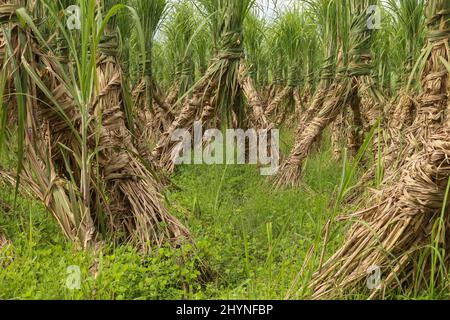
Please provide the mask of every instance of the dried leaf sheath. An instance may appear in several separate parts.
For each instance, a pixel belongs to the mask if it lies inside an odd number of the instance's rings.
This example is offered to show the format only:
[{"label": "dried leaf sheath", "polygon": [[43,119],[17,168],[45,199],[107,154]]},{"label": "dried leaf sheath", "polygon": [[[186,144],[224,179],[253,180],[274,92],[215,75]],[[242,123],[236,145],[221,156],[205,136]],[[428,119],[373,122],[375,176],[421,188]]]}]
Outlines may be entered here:
[{"label": "dried leaf sheath", "polygon": [[269,129],[274,126],[269,121],[264,112],[264,105],[262,100],[257,91],[253,80],[248,72],[244,62],[241,62],[239,70],[239,82],[245,96],[250,107],[252,111],[250,115],[250,121],[255,128],[262,129]]},{"label": "dried leaf sheath", "polygon": [[286,98],[288,96],[292,93],[292,87],[288,86],[286,86],[277,93],[273,100],[271,100],[265,111],[265,115],[269,118],[273,116],[279,109]]},{"label": "dried leaf sheath", "polygon": [[5,236],[4,235],[0,233],[0,250],[1,250],[9,244],[9,242]]},{"label": "dried leaf sheath", "polygon": [[169,171],[173,171],[174,165],[172,157],[172,153],[177,146],[177,142],[171,140],[172,135],[177,129],[184,128],[191,128],[195,120],[204,107],[211,104],[211,98],[214,88],[215,88],[214,81],[205,76],[192,90],[192,95],[185,100],[179,114],[172,123],[167,131],[162,134],[158,143],[152,153],[153,159],[159,159],[161,167]]},{"label": "dried leaf sheath", "polygon": [[135,111],[137,115],[136,128],[137,137],[140,143],[147,145],[151,142],[159,141],[158,140],[163,132],[167,131],[174,118],[174,116],[171,110],[173,106],[167,102],[167,98],[164,98],[159,88],[154,83],[153,86],[152,93],[154,101],[153,100],[152,108],[146,108],[145,105],[146,85],[145,81],[140,81],[136,88],[133,91],[133,95],[134,105],[136,106]]}]

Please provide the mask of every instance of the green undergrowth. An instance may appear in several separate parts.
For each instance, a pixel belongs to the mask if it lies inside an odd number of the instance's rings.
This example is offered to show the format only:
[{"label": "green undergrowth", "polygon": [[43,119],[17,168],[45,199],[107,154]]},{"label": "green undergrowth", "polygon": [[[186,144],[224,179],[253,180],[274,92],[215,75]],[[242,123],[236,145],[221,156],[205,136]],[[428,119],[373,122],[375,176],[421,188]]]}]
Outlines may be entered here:
[{"label": "green undergrowth", "polygon": [[[307,161],[304,170],[303,186],[294,189],[274,190],[270,178],[261,176],[257,167],[244,165],[184,166],[178,168],[167,194],[170,209],[190,230],[195,243],[177,248],[161,248],[143,256],[131,246],[113,246],[107,241],[101,246],[81,252],[65,239],[56,223],[39,202],[20,198],[16,209],[0,209],[0,232],[6,235],[11,243],[0,250],[0,299],[286,299],[307,299],[310,295],[307,284],[313,272],[318,268],[325,226],[328,220],[348,209],[335,202],[343,176],[341,165],[332,160],[331,147],[325,141],[322,148]],[[329,256],[342,242],[346,225],[335,224],[331,229],[326,251]],[[69,266],[79,266],[81,273],[79,290],[71,290],[67,286]],[[3,185],[0,189],[0,197],[12,206],[13,190]],[[288,133],[282,132],[282,148],[285,153],[292,141]],[[366,298],[366,293],[348,298]],[[311,259],[306,258],[311,249]],[[350,177],[351,183],[358,177]]]}]

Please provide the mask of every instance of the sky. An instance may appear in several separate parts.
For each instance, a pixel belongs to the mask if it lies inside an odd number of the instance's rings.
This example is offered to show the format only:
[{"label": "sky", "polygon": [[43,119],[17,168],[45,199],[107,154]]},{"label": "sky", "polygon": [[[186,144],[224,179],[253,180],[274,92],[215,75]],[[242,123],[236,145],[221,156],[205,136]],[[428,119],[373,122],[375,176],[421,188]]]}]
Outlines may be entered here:
[{"label": "sky", "polygon": [[[281,12],[285,9],[297,2],[300,2],[300,0],[256,0],[256,5],[261,12],[264,17],[269,18],[269,20],[275,18],[277,14],[275,14]],[[180,0],[167,0],[170,2],[175,3]],[[241,0],[237,0],[235,1],[239,1]]]},{"label": "sky", "polygon": [[295,0],[257,0],[257,5],[263,12],[264,16],[268,17],[269,18],[273,18],[276,14],[277,11],[281,11],[293,3],[297,1]]}]

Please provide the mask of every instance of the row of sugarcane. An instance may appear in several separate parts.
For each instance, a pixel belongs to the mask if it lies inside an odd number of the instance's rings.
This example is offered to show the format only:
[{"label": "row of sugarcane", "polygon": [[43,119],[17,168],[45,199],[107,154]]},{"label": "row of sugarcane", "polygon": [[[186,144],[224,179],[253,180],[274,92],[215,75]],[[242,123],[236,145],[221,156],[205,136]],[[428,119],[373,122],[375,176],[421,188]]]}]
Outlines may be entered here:
[{"label": "row of sugarcane", "polygon": [[[277,188],[300,186],[305,161],[321,142],[326,128],[330,127],[334,153],[337,159],[344,145],[355,158],[368,138],[376,155],[375,164],[384,163],[382,177],[377,166],[369,167],[355,188],[347,196],[353,201],[376,178],[377,191],[360,200],[368,208],[347,216],[356,222],[351,227],[342,248],[320,266],[309,285],[315,298],[338,296],[361,286],[370,267],[376,265],[385,271],[384,288],[409,287],[414,280],[429,275],[438,282],[436,263],[448,263],[446,192],[449,177],[447,104],[449,61],[449,26],[450,6],[445,0],[408,0],[380,2],[373,0],[305,0],[272,15],[273,21],[261,15],[254,1],[216,0],[181,1],[169,6],[165,0],[79,1],[80,30],[69,31],[62,16],[71,1],[1,1],[1,38],[2,148],[16,148],[18,153],[17,170],[1,169],[2,178],[22,191],[40,199],[56,219],[67,237],[85,247],[102,240],[131,241],[145,250],[168,242],[176,246],[193,241],[187,229],[168,211],[163,195],[167,174],[176,169],[172,160],[179,144],[170,138],[178,128],[191,128],[197,119],[205,128],[225,127],[269,129],[281,126],[295,126],[295,142],[273,182]],[[382,20],[378,21],[369,8],[380,10]],[[434,241],[440,244],[436,250],[427,250]],[[13,133],[8,130],[10,121],[15,124]],[[372,135],[375,127],[384,134]]]}]

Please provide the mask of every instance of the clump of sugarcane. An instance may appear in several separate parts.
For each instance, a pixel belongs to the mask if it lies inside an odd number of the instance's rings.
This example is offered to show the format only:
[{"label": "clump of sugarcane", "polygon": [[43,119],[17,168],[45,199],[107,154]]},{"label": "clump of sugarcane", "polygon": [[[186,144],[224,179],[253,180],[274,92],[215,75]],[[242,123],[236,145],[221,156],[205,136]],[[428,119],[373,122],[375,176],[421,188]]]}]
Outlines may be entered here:
[{"label": "clump of sugarcane", "polygon": [[117,32],[113,23],[108,29],[105,36],[99,46],[99,54],[97,58],[97,80],[100,88],[98,94],[94,97],[96,104],[93,113],[101,116],[101,130],[98,143],[101,147],[99,154],[99,162],[104,178],[107,182],[106,187],[109,193],[110,205],[118,215],[113,224],[122,230],[124,225],[128,234],[135,234],[140,243],[150,243],[161,245],[166,241],[177,241],[184,237],[188,238],[188,232],[174,217],[169,214],[163,203],[158,182],[148,166],[141,161],[138,151],[134,145],[130,130],[126,127],[124,102],[122,84],[122,71],[118,61],[117,38]]},{"label": "clump of sugarcane", "polygon": [[266,37],[265,33],[266,21],[255,14],[251,12],[248,16],[245,22],[244,34],[245,36],[245,58],[241,59],[239,70],[239,75],[238,80],[250,109],[249,116],[249,122],[253,128],[270,130],[274,125],[265,114],[266,102],[264,95],[268,81],[268,72],[267,68],[268,62],[268,55],[266,45]]},{"label": "clump of sugarcane", "polygon": [[[9,92],[15,95],[9,99],[2,109],[3,113],[8,109],[13,109],[17,115],[18,157],[17,175],[12,175],[2,170],[1,174],[3,179],[10,182],[18,188],[20,180],[22,180],[22,186],[44,202],[47,208],[55,217],[65,233],[71,239],[77,241],[86,246],[93,238],[93,224],[89,210],[85,205],[81,197],[70,198],[74,193],[69,181],[58,179],[55,167],[51,159],[52,155],[50,148],[44,146],[49,142],[41,131],[41,125],[38,120],[38,109],[36,97],[37,90],[27,72],[28,61],[33,60],[33,65],[35,56],[32,51],[33,38],[28,30],[20,27],[18,21],[18,13],[21,9],[18,1],[8,1],[6,4],[2,3],[0,11],[5,12],[5,20],[2,20],[2,39],[4,43],[4,59],[1,67],[11,77],[11,86]],[[2,142],[6,141],[5,132],[6,128],[2,126]],[[12,2],[17,5],[11,5]]]},{"label": "clump of sugarcane", "polygon": [[[125,119],[126,111],[121,67],[118,58],[118,37],[114,14],[127,8],[123,4],[105,3],[111,8],[106,15],[107,19],[98,23],[96,19],[102,16],[94,0],[79,1],[81,16],[87,17],[80,25],[80,30],[69,33],[62,22],[57,22],[69,48],[69,56],[63,58],[70,63],[63,65],[24,8],[16,11],[27,25],[25,29],[18,32],[19,38],[24,37],[29,42],[19,42],[10,60],[16,73],[15,91],[26,88],[30,94],[16,96],[18,111],[24,108],[26,115],[18,118],[26,124],[25,137],[24,156],[20,155],[22,187],[42,200],[47,208],[55,217],[68,238],[77,242],[85,247],[98,240],[111,238],[120,241],[131,241],[144,250],[168,242],[179,245],[183,239],[189,239],[189,233],[166,209],[158,180],[151,170],[151,165],[144,163],[138,154]],[[56,18],[56,14],[47,4],[48,13]],[[13,181],[18,181],[9,175],[4,176]],[[8,44],[15,45],[15,41],[9,39]],[[26,96],[26,101],[20,100]]]},{"label": "clump of sugarcane", "polygon": [[158,139],[160,132],[167,129],[174,117],[171,111],[171,106],[167,102],[166,97],[159,86],[155,81],[153,73],[153,58],[154,38],[156,33],[159,29],[163,17],[167,11],[167,0],[133,0],[131,4],[135,7],[143,27],[145,48],[144,60],[139,59],[140,73],[142,76],[137,85],[133,91],[133,104],[138,107],[135,113],[138,115],[136,126],[136,134],[141,146],[141,151],[147,147],[152,142]]},{"label": "clump of sugarcane", "polygon": [[[182,106],[182,102],[190,95],[189,90],[201,76],[205,72],[207,60],[210,50],[211,42],[208,29],[203,18],[195,8],[193,2],[187,0],[173,4],[170,8],[168,16],[161,28],[161,36],[162,40],[158,43],[159,49],[159,55],[154,55],[154,59],[159,66],[158,71],[158,76],[155,77],[155,82],[161,84],[161,86],[167,94],[164,103],[166,109],[170,110],[170,114],[177,114]],[[159,121],[159,117],[153,119],[154,129],[152,140],[156,142],[159,140],[161,134],[167,130],[173,120],[173,116]]]},{"label": "clump of sugarcane", "polygon": [[282,166],[274,184],[278,187],[296,185],[300,182],[303,163],[317,138],[322,134],[323,130],[335,120],[337,116],[345,110],[346,105],[350,104],[354,114],[359,108],[358,90],[364,82],[364,76],[370,76],[371,71],[370,64],[371,54],[370,54],[372,30],[368,30],[367,17],[367,8],[372,1],[345,1],[336,5],[343,12],[338,34],[340,38],[340,48],[338,58],[338,72],[324,99],[323,107],[311,120],[297,138],[295,145],[289,157]]},{"label": "clump of sugarcane", "polygon": [[[318,13],[311,16],[312,23],[322,27],[316,32],[324,40],[321,45],[323,52],[323,60],[322,67],[319,74],[320,80],[314,94],[307,105],[305,103],[306,108],[297,122],[298,123],[295,135],[296,139],[300,139],[300,135],[322,107],[325,99],[326,93],[330,88],[336,72],[336,65],[338,37],[337,29],[339,23],[338,16],[337,3],[332,0],[320,0],[308,2],[308,8],[307,12],[313,12]],[[320,134],[315,140],[315,142],[320,141]],[[312,74],[308,69],[308,75]],[[335,129],[331,132],[335,134]],[[295,144],[299,143],[296,140]]]},{"label": "clump of sugarcane", "polygon": [[253,11],[246,18],[244,25],[244,36],[245,40],[244,44],[245,48],[245,60],[249,73],[255,82],[256,88],[262,95],[266,95],[266,89],[269,84],[269,60],[270,54],[267,41],[267,31],[270,25],[265,17],[260,17],[257,10]]},{"label": "clump of sugarcane", "polygon": [[[300,138],[301,134],[322,107],[325,99],[326,93],[330,88],[335,74],[337,49],[337,41],[338,37],[337,32],[337,3],[332,0],[321,0],[319,1],[312,1],[308,3],[308,8],[307,12],[313,12],[317,13],[310,19],[317,25],[321,26],[319,34],[323,40],[322,44],[324,60],[320,73],[320,80],[313,96],[310,100],[305,111],[304,109],[301,116],[297,121],[298,125],[295,134],[296,139],[295,146],[299,143],[298,139]],[[316,141],[321,138],[318,137],[314,140]]]},{"label": "clump of sugarcane", "polygon": [[[277,77],[282,77],[281,81],[275,78],[275,84],[281,85],[274,97],[269,101],[265,111],[265,115],[279,125],[285,121],[287,116],[295,113],[297,105],[294,96],[298,94],[299,88],[304,86],[305,78],[303,67],[308,65],[307,56],[305,53],[308,46],[307,29],[308,24],[306,21],[305,15],[301,14],[301,7],[297,5],[290,10],[280,16],[271,30],[272,34],[270,44],[270,48],[277,48],[272,54],[278,64],[277,68],[281,68],[281,70],[275,70]],[[283,60],[279,60],[281,56]]]},{"label": "clump of sugarcane", "polygon": [[[298,123],[305,123],[309,118],[307,111],[312,112],[308,108],[312,95],[317,88],[320,77],[320,68],[318,71],[316,66],[321,64],[322,57],[316,53],[322,50],[322,45],[318,39],[319,31],[315,22],[315,15],[305,14],[304,13],[306,22],[303,27],[303,32],[304,36],[302,40],[303,44],[300,49],[302,50],[301,58],[302,60],[300,63],[304,65],[303,70],[296,81],[303,79],[302,84],[296,87],[292,95],[295,106],[295,111],[286,123],[288,126],[292,124],[294,128],[298,129]],[[307,120],[303,120],[306,116]]]},{"label": "clump of sugarcane", "polygon": [[196,8],[194,2],[190,0],[183,0],[169,5],[169,12],[164,20],[160,30],[160,34],[159,41],[155,42],[156,50],[153,56],[154,62],[158,67],[154,70],[155,74],[155,79],[160,85],[163,90],[167,92],[166,101],[172,109],[178,110],[180,107],[179,98],[183,99],[188,91],[205,72],[208,66],[211,52],[211,39],[207,24],[204,18]]},{"label": "clump of sugarcane", "polygon": [[240,62],[244,55],[243,23],[254,3],[253,0],[236,1],[228,0],[199,0],[200,8],[208,18],[209,26],[213,38],[214,54],[209,66],[205,73],[190,90],[190,94],[184,102],[181,111],[169,128],[162,136],[153,152],[154,158],[159,160],[162,167],[169,171],[174,169],[173,154],[178,144],[176,141],[172,141],[172,135],[174,131],[181,128],[191,130],[195,120],[201,120],[204,126],[216,125],[220,121],[222,126],[230,125],[237,127],[246,127],[247,118],[242,101],[242,91],[238,79]]},{"label": "clump of sugarcane", "polygon": [[[425,21],[423,13],[425,4],[425,0],[416,0],[410,1],[403,0],[399,1],[389,1],[389,7],[392,13],[395,26],[395,30],[400,30],[400,32],[395,32],[395,42],[399,47],[389,51],[397,54],[390,56],[389,61],[400,76],[395,80],[395,84],[398,94],[394,102],[387,115],[386,127],[390,132],[388,137],[390,145],[386,148],[388,153],[392,153],[397,149],[394,145],[399,143],[400,132],[412,125],[414,121],[416,109],[416,78],[417,71],[414,66],[420,55],[420,49],[423,45],[424,39]],[[381,37],[379,43],[383,42],[383,37]]]},{"label": "clump of sugarcane", "polygon": [[[378,33],[372,30],[367,33],[367,41],[363,41],[358,44],[358,30],[353,32],[350,30],[348,39],[344,40],[348,43],[342,47],[345,51],[349,50],[350,60],[352,55],[357,58],[347,66],[354,68],[359,69],[357,76],[353,78],[355,86],[355,93],[351,95],[348,102],[349,108],[343,110],[343,113],[337,119],[337,126],[339,129],[339,121],[343,130],[334,131],[332,135],[340,137],[339,132],[345,132],[347,136],[346,144],[352,156],[357,155],[363,143],[364,133],[369,131],[379,120],[383,116],[382,111],[382,107],[385,103],[385,98],[382,92],[378,88],[375,78],[375,73],[376,59],[373,59],[372,49],[377,46],[376,40]],[[361,12],[361,10],[368,10],[369,6],[376,4],[376,1],[364,4],[360,7],[354,3],[350,2],[350,13],[355,12]],[[340,157],[339,144],[339,140],[335,145],[335,157]],[[378,146],[376,139],[374,139],[374,151]],[[369,26],[369,20],[366,20],[366,26]],[[359,27],[364,29],[364,24]],[[344,34],[343,38],[348,38]]]},{"label": "clump of sugarcane", "polygon": [[197,35],[204,30],[198,26],[200,25],[200,19],[192,3],[187,1],[183,1],[174,5],[172,14],[168,16],[168,22],[164,24],[162,31],[165,37],[163,46],[167,56],[166,58],[169,63],[164,73],[170,77],[165,81],[170,84],[169,87],[166,101],[173,109],[173,106],[181,96],[185,94],[194,83],[195,79],[195,59],[194,54],[196,49]]},{"label": "clump of sugarcane", "polygon": [[[377,75],[377,81],[379,89],[389,95],[394,94],[394,98],[384,107],[384,116],[380,124],[380,130],[375,141],[375,162],[363,175],[355,187],[348,195],[348,200],[353,200],[371,181],[375,181],[375,187],[379,188],[383,180],[395,179],[398,175],[397,169],[412,152],[407,146],[405,137],[413,124],[416,116],[417,105],[416,80],[417,68],[413,68],[420,55],[420,49],[424,41],[424,8],[425,2],[421,0],[410,1],[406,0],[389,2],[390,14],[386,16],[387,21],[377,35],[373,46]],[[370,111],[371,103],[363,104],[363,114],[367,115]],[[366,131],[371,123],[364,117],[364,125]],[[393,37],[396,41],[387,41],[386,37]],[[397,73],[403,76],[396,77]]]},{"label": "clump of sugarcane", "polygon": [[450,122],[448,116],[448,105],[450,61],[449,43],[450,39],[450,5],[448,1],[432,0],[427,3],[425,12],[427,23],[426,43],[419,63],[424,66],[421,81],[422,92],[417,99],[418,112],[406,143],[412,151],[403,162],[398,170],[400,178],[387,180],[383,185],[380,194],[371,198],[370,207],[349,216],[354,222],[343,245],[318,271],[311,284],[315,298],[331,297],[350,292],[356,288],[360,288],[367,275],[368,269],[374,266],[380,267],[383,275],[381,289],[373,291],[370,297],[377,297],[397,288],[409,289],[414,288],[418,289],[429,286],[433,291],[441,276],[446,278],[450,254],[447,249],[450,242],[448,230],[449,221],[448,208],[448,198],[450,170],[449,156]]},{"label": "clump of sugarcane", "polygon": [[[317,86],[317,81],[319,77],[325,78],[327,73],[332,72],[334,62],[332,57],[328,58],[324,68],[327,72],[317,72],[316,67],[321,59],[317,52],[323,45],[317,40],[317,36],[331,35],[330,29],[317,29],[319,22],[316,15],[309,15],[307,8],[314,5],[316,10],[319,5],[324,12],[329,10],[330,1],[326,0],[302,4],[297,4],[286,12],[279,15],[273,24],[269,26],[264,46],[268,52],[268,68],[270,72],[271,85],[263,91],[268,91],[264,96],[265,116],[277,125],[284,124],[288,125],[305,124],[321,103],[321,99],[314,99],[313,108],[309,108],[311,96]],[[322,20],[331,26],[333,18],[330,14]],[[319,86],[323,86],[325,81],[321,81]],[[301,132],[301,125],[296,128]]]}]

